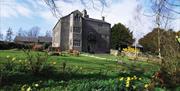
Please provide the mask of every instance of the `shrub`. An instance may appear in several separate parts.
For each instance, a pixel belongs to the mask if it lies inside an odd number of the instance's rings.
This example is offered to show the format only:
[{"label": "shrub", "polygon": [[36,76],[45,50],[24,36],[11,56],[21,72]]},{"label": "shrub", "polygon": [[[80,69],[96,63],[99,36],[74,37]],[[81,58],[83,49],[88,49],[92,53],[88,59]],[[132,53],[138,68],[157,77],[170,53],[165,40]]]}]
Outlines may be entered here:
[{"label": "shrub", "polygon": [[180,68],[179,70],[180,65],[180,61],[178,61],[179,59],[174,60],[172,59],[171,61],[167,61],[162,63],[160,67],[160,70],[153,75],[152,82],[153,83],[157,86],[160,85],[162,87],[174,88],[179,85],[180,85],[179,82],[180,84]]},{"label": "shrub", "polygon": [[42,51],[43,49],[43,45],[37,45],[37,44],[33,46],[33,50],[36,51]]},{"label": "shrub", "polygon": [[12,71],[14,70],[16,58],[14,57],[7,56],[6,60],[5,58],[4,66],[5,70]]},{"label": "shrub", "polygon": [[[44,74],[45,73],[42,73],[46,71],[44,71],[45,69],[48,70],[46,72],[47,72],[53,69],[53,67],[47,63],[49,57],[47,53],[43,54],[42,53],[38,53],[34,54],[30,52],[30,50],[26,51],[24,51],[27,57],[27,66],[29,69],[28,70],[34,75]],[[48,68],[50,69],[48,69],[46,68]]]},{"label": "shrub", "polygon": [[68,53],[71,55],[75,56],[79,56],[80,54],[80,52],[76,50],[71,49],[67,51],[69,52]]}]

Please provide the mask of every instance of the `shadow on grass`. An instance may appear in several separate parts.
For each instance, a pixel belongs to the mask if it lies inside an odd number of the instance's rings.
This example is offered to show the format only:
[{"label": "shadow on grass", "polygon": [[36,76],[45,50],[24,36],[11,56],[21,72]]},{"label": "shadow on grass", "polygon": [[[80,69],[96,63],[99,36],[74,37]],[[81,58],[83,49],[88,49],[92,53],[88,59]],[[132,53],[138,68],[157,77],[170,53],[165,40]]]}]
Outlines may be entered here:
[{"label": "shadow on grass", "polygon": [[18,72],[16,73],[12,73],[6,77],[8,78],[4,80],[2,86],[1,86],[2,88],[7,87],[11,88],[11,86],[15,85],[13,84],[19,85],[19,88],[24,85],[27,84],[31,85],[31,84],[35,83],[39,83],[39,81],[45,82],[41,85],[41,88],[46,87],[55,87],[61,85],[67,85],[66,83],[62,84],[63,83],[59,83],[62,81],[67,82],[71,80],[103,80],[113,78],[115,78],[115,76],[110,76],[104,75],[100,73],[92,73],[94,74],[86,73],[71,73],[63,72],[65,73],[60,72],[56,72],[44,74],[35,75],[37,76],[27,73],[22,73]]}]

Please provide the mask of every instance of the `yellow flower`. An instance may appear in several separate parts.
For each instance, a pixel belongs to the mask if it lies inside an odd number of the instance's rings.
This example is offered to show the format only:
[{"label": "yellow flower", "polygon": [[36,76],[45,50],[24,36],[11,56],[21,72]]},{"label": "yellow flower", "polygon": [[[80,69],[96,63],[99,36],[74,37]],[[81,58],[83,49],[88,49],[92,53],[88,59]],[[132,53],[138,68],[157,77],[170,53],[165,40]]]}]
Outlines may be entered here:
[{"label": "yellow flower", "polygon": [[35,84],[35,87],[38,87],[39,85],[40,84]]},{"label": "yellow flower", "polygon": [[135,81],[137,78],[135,75],[134,77]]},{"label": "yellow flower", "polygon": [[22,62],[22,60],[19,60],[19,62]]},{"label": "yellow flower", "polygon": [[122,77],[118,80],[122,81],[124,78],[125,77]]},{"label": "yellow flower", "polygon": [[55,62],[51,63],[54,65],[57,63]]},{"label": "yellow flower", "polygon": [[139,80],[142,80],[142,78],[139,78]]},{"label": "yellow flower", "polygon": [[31,91],[31,87],[28,87],[26,91]]},{"label": "yellow flower", "polygon": [[134,80],[133,76],[131,79],[132,80]]},{"label": "yellow flower", "polygon": [[147,84],[145,84],[144,87],[146,88],[150,85]]},{"label": "yellow flower", "polygon": [[129,87],[129,83],[127,83],[126,85],[127,89]]},{"label": "yellow flower", "polygon": [[130,77],[127,77],[127,81],[130,81],[131,80]]},{"label": "yellow flower", "polygon": [[8,55],[5,57],[9,58],[11,56]]},{"label": "yellow flower", "polygon": [[16,60],[15,56],[13,59],[12,57],[12,61]]},{"label": "yellow flower", "polygon": [[82,67],[80,67],[80,70],[82,70]]}]

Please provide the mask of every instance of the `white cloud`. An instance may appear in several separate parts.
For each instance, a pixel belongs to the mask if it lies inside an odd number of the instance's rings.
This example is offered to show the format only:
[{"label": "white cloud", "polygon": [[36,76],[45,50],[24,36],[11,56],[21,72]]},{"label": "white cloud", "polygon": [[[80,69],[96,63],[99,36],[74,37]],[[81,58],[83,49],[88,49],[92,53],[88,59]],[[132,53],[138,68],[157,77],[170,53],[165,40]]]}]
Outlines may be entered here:
[{"label": "white cloud", "polygon": [[32,12],[31,11],[31,10],[21,5],[17,5],[15,8],[19,14],[23,16],[30,17]]},{"label": "white cloud", "polygon": [[[84,6],[80,1],[81,0],[73,0],[73,2],[72,3],[64,2],[64,0],[57,0],[56,3],[62,15],[64,16],[70,13],[75,10],[79,10],[82,11],[83,9],[87,9],[87,11],[90,17],[92,18],[101,19],[101,15],[106,16],[105,17],[105,20],[113,25],[120,22],[129,27],[130,27],[130,29],[134,31],[134,34],[136,38],[139,38],[151,31],[153,27],[155,27],[152,22],[152,19],[148,17],[146,17],[142,15],[141,17],[142,23],[138,25],[135,24],[137,23],[133,21],[134,10],[136,6],[139,2],[136,1],[138,0],[108,0],[108,4],[111,5],[105,8],[103,13],[101,14],[101,8],[99,3],[95,2],[96,4],[95,8],[93,8],[92,2],[88,1],[89,0],[86,1],[87,5],[87,7]],[[54,24],[58,21],[57,20],[52,14],[49,8],[45,3],[43,0],[27,0],[23,2],[20,3],[15,0],[11,0],[7,0],[8,3],[9,2],[11,1],[10,6],[6,4],[0,5],[1,9],[1,15],[0,17],[12,18],[20,16],[29,17],[33,16],[35,18],[39,18],[39,17],[43,18],[42,22],[46,21],[51,23]],[[180,29],[179,24],[180,26],[180,20],[176,20],[175,23],[174,27],[178,29]],[[1,1],[7,1],[5,0],[3,0]],[[9,7],[12,6],[14,7]],[[131,21],[131,25],[130,23]]]},{"label": "white cloud", "polygon": [[1,7],[0,14],[1,16],[0,17],[10,18],[13,17],[11,18],[18,17],[18,15],[24,16],[27,17],[31,16],[32,10],[31,12],[31,8],[30,10],[29,8],[24,6],[24,5],[17,2],[15,1],[17,0],[4,0],[0,1],[0,9]]},{"label": "white cloud", "polygon": [[41,11],[43,12],[39,12],[39,15],[43,18],[48,22],[55,23],[58,19],[54,17],[50,11]]}]

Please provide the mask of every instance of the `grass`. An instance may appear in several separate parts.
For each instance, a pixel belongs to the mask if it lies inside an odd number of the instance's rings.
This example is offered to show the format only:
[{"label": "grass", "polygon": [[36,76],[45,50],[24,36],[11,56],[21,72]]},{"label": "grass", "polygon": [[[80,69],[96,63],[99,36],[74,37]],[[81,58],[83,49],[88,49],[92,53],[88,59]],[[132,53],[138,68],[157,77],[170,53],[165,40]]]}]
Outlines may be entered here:
[{"label": "grass", "polygon": [[[75,56],[66,55],[64,56],[51,56],[48,60],[49,63],[55,62],[57,63],[53,66],[57,69],[55,73],[51,73],[48,77],[40,77],[32,76],[31,74],[21,73],[16,72],[12,73],[9,80],[10,82],[6,85],[1,88],[1,90],[18,90],[25,84],[31,85],[35,83],[38,83],[42,85],[37,89],[44,91],[43,90],[55,90],[59,89],[63,90],[72,88],[76,89],[75,88],[70,86],[74,86],[72,85],[77,86],[76,91],[79,86],[82,86],[87,85],[92,86],[88,84],[97,84],[101,83],[108,85],[110,84],[108,83],[111,79],[115,79],[123,76],[125,77],[129,76],[133,76],[135,75],[144,79],[145,79],[144,82],[149,81],[153,73],[158,70],[158,65],[153,64],[145,62],[138,62],[130,61],[125,58],[124,60],[124,64],[117,64],[117,62],[108,60],[100,59],[84,56],[81,55],[77,57]],[[5,51],[0,51],[0,63],[3,63],[3,59],[8,55],[12,57],[16,57],[18,59],[26,59],[26,56],[23,51],[11,50],[3,50]],[[60,72],[62,72],[63,62],[67,63],[66,64],[66,71],[70,71],[77,68],[79,72],[75,72],[71,74],[64,74]],[[93,54],[96,56],[105,58],[110,59],[117,59],[114,56],[106,54]],[[33,52],[34,54],[38,52]]]}]

